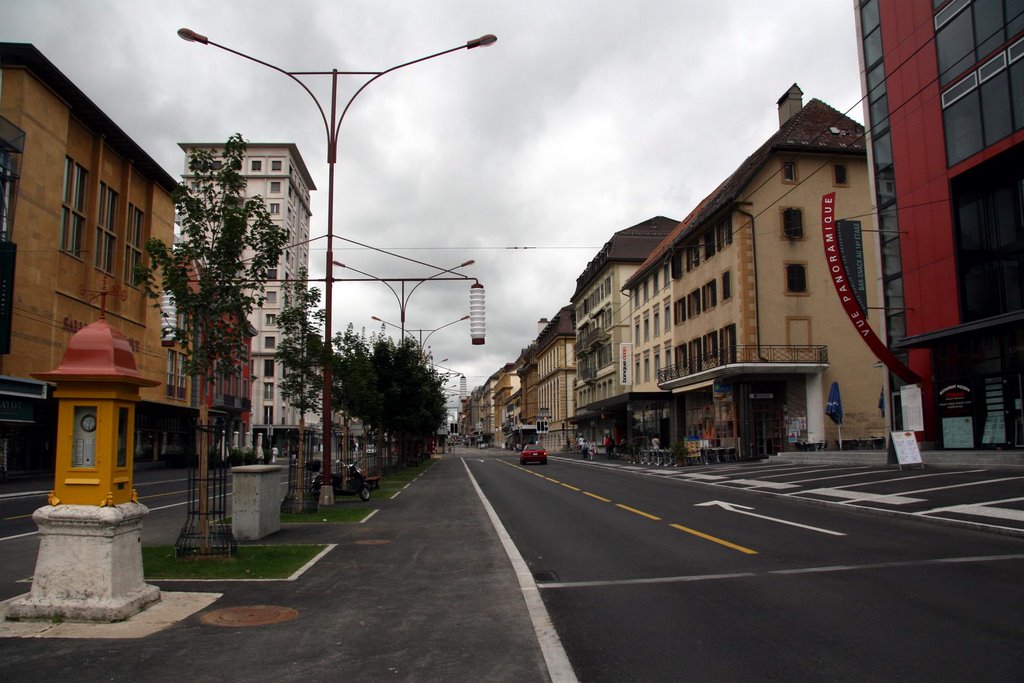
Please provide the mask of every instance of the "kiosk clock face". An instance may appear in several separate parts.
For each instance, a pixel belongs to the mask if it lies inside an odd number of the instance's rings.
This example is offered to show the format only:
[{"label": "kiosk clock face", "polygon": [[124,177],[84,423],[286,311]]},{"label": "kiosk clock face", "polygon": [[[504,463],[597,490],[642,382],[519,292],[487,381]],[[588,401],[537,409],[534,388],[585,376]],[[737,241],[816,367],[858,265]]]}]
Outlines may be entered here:
[{"label": "kiosk clock face", "polygon": [[87,414],[81,420],[81,426],[84,431],[89,432],[93,432],[96,427],[96,419],[95,415]]}]

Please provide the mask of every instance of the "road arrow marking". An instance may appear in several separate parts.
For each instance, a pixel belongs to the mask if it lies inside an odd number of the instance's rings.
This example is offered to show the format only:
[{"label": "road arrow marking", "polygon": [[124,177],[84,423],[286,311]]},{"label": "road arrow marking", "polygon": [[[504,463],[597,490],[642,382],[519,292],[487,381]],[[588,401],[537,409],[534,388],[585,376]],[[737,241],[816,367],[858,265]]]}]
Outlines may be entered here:
[{"label": "road arrow marking", "polygon": [[754,513],[749,511],[755,508],[721,501],[711,501],[694,505],[699,507],[706,506],[718,506],[728,511],[750,516],[766,520],[835,536],[844,536],[846,534],[780,519]]}]

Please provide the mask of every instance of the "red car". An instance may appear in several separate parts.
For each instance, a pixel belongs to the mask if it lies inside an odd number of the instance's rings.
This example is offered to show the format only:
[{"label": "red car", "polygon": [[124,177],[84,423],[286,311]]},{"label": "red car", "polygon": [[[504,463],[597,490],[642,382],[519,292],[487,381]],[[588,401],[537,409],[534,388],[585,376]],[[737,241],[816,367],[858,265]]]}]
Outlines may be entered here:
[{"label": "red car", "polygon": [[524,446],[520,454],[520,465],[525,465],[531,462],[535,462],[543,465],[547,465],[547,452],[544,448],[537,444],[529,444]]}]

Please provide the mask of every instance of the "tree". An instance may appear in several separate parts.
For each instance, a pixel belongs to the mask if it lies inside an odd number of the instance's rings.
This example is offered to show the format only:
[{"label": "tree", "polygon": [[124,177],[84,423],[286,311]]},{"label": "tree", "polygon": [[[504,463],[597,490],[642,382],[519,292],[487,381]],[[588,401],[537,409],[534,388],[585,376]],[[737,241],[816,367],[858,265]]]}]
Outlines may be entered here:
[{"label": "tree", "polygon": [[[320,413],[322,405],[323,366],[327,360],[321,331],[325,320],[325,311],[317,307],[320,301],[320,293],[318,289],[308,287],[307,272],[303,268],[298,275],[298,279],[287,282],[283,288],[283,303],[276,322],[282,335],[275,356],[283,367],[283,376],[278,385],[282,395],[299,413],[296,467],[300,475],[305,471],[305,414],[309,412]],[[303,511],[305,492],[300,484],[296,489],[295,511]],[[325,457],[329,457],[329,451],[325,448]],[[325,435],[325,444],[330,436]]]},{"label": "tree", "polygon": [[429,363],[418,345],[406,337],[397,344],[388,337],[381,337],[376,340],[373,351],[373,360],[378,380],[378,387],[382,397],[381,426],[390,433],[397,435],[402,446],[402,457],[408,457],[410,436],[413,443],[435,433],[438,427],[445,421],[446,409],[442,379]]},{"label": "tree", "polygon": [[349,417],[357,417],[368,429],[379,425],[382,408],[382,398],[378,389],[376,373],[373,364],[370,344],[365,335],[356,333],[351,323],[344,334],[339,333],[334,336],[333,372],[332,405],[346,413],[346,431]]},{"label": "tree", "polygon": [[[276,267],[289,237],[286,230],[273,222],[262,197],[243,198],[247,183],[241,172],[246,145],[240,134],[229,137],[220,155],[204,150],[193,150],[188,161],[189,175],[173,194],[180,232],[172,246],[154,238],[145,244],[150,263],[140,266],[137,272],[150,297],[158,301],[163,292],[169,293],[184,324],[173,321],[171,333],[186,354],[185,369],[200,385],[199,426],[208,426],[210,392],[215,376],[230,376],[240,363],[248,362],[245,346],[245,329],[249,313],[263,302],[266,281],[271,268]],[[208,443],[204,437],[199,443],[199,489],[200,553],[207,554],[209,534],[207,475],[209,467]]]}]

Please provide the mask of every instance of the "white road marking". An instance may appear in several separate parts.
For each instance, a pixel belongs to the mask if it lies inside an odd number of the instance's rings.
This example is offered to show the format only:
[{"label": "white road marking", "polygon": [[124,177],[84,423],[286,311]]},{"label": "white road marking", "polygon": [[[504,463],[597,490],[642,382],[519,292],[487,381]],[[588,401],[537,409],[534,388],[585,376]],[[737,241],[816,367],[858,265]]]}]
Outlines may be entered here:
[{"label": "white road marking", "polygon": [[863,492],[841,490],[837,488],[821,488],[791,493],[791,497],[801,497],[808,494],[812,494],[842,499],[847,503],[867,501],[895,505],[905,505],[924,501],[925,499],[913,498],[897,495],[876,494]]},{"label": "white road marking", "polygon": [[540,596],[537,585],[528,566],[477,482],[464,458],[463,465],[512,564],[518,580],[552,683],[578,683],[577,678],[552,621]]},{"label": "white road marking", "polygon": [[754,508],[722,501],[711,501],[694,505],[700,507],[718,506],[728,511],[770,521],[825,534],[837,536],[845,536],[846,534],[829,530],[771,517],[751,512]]},{"label": "white road marking", "polygon": [[1024,522],[1024,510],[1007,508],[991,507],[1002,503],[1010,503],[1024,501],[1024,497],[1017,497],[980,503],[956,505],[922,511],[915,514],[922,515],[940,514],[944,512],[996,518]]},{"label": "white road marking", "polygon": [[797,485],[793,484],[774,482],[770,482],[754,479],[734,479],[725,483],[734,484],[740,484],[756,488],[763,488],[781,490],[799,488]]}]

